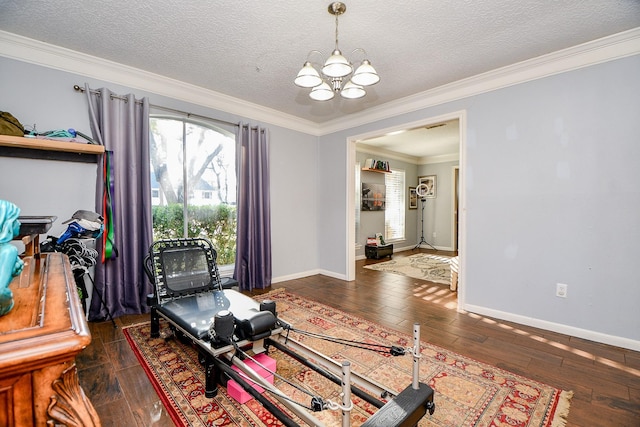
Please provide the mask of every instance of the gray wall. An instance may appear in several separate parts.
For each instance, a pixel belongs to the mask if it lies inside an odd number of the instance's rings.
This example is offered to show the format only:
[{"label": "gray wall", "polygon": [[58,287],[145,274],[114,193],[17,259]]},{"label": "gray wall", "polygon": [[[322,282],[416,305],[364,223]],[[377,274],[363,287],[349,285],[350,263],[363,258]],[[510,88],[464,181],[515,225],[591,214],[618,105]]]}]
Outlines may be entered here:
[{"label": "gray wall", "polygon": [[[69,218],[78,209],[95,210],[95,191],[97,170],[95,162],[90,164],[61,161],[38,160],[4,157],[0,156],[0,198],[11,201],[21,209],[21,215],[54,215],[58,217],[48,234],[58,236],[66,230],[66,226],[61,223]],[[72,90],[73,84],[83,84],[85,80],[69,74],[0,57],[0,110],[10,112],[27,128],[32,129],[34,125],[38,131],[72,128],[91,136],[85,98]]]},{"label": "gray wall", "polygon": [[[453,162],[446,162],[421,165],[418,169],[418,176],[436,175],[436,198],[425,198],[424,207],[424,235],[427,242],[438,249],[447,250],[452,250],[455,248],[452,231],[453,227],[453,167],[459,165],[458,161]],[[421,224],[418,222],[418,234],[421,233]],[[418,206],[421,211],[422,208],[422,202],[418,201]],[[420,221],[420,213],[417,220]]]},{"label": "gray wall", "polygon": [[[320,137],[320,160],[339,164],[346,157],[348,137],[462,110],[467,113],[466,144],[463,148],[462,175],[466,191],[466,223],[465,308],[503,318],[511,319],[598,340],[605,340],[640,349],[640,317],[637,313],[640,290],[634,246],[640,239],[640,119],[640,56],[637,55],[525,83]],[[320,217],[325,238],[320,241],[321,268],[345,273],[344,260],[346,252],[335,243],[342,241],[348,226],[341,216]],[[320,169],[320,180],[329,188],[338,189],[345,182],[344,172],[332,174]],[[567,299],[554,296],[557,282],[569,284]],[[336,198],[336,209],[344,208],[345,197],[321,191],[320,197]]]},{"label": "gray wall", "polygon": [[[640,239],[640,143],[640,78],[640,56],[636,55],[401,115],[318,138],[270,125],[272,145],[272,216],[274,277],[287,278],[320,272],[339,277],[348,271],[345,237],[348,233],[347,170],[347,138],[461,110],[466,111],[466,142],[463,148],[462,174],[465,191],[466,246],[462,279],[465,285],[464,308],[502,318],[510,319],[608,342],[617,339],[620,345],[640,349],[640,316],[636,315],[640,292],[635,267],[637,256],[633,248]],[[104,83],[0,57],[1,110],[12,112],[25,124],[37,123],[40,130],[73,127],[88,133],[85,99],[70,88],[87,81],[95,88]],[[0,196],[21,205],[24,215],[51,214],[63,218],[94,201],[87,193],[96,176],[91,166],[57,162],[29,161],[0,157]],[[233,121],[241,118],[149,94],[152,103]],[[558,281],[569,285],[567,299],[554,297]],[[106,85],[117,92],[126,93],[126,88]]]},{"label": "gray wall", "polygon": [[[318,209],[316,164],[318,137],[268,124],[271,138],[270,152],[272,169],[271,178],[273,275],[275,281],[316,272],[318,267]],[[0,111],[9,111],[25,125],[31,126],[35,123],[39,131],[74,128],[90,136],[86,99],[83,95],[73,90],[73,85],[88,82],[92,88],[107,87],[122,95],[132,91],[128,88],[68,73],[0,57]],[[20,207],[22,215],[56,215],[58,219],[48,234],[58,236],[66,230],[66,225],[60,224],[79,209],[95,210],[94,199],[96,176],[96,165],[69,162],[13,158],[0,156],[0,198],[11,201]],[[148,93],[134,91],[137,97],[148,96],[152,104],[234,122],[248,119]]]},{"label": "gray wall", "polygon": [[[469,105],[467,159],[467,260],[468,304],[640,341],[640,320],[637,305],[640,300],[640,281],[634,267],[637,257],[635,246],[640,237],[640,119],[640,56],[634,56],[485,94]],[[555,289],[558,282],[569,284],[567,299],[555,297]]]}]

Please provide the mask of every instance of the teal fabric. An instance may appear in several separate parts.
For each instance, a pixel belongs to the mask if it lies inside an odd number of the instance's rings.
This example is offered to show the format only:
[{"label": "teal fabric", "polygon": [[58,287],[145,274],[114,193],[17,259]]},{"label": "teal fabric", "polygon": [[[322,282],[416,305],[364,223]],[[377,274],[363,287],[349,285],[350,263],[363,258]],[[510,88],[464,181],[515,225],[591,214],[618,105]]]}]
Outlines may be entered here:
[{"label": "teal fabric", "polygon": [[9,242],[19,234],[21,224],[18,219],[20,213],[20,209],[12,203],[4,200],[0,200],[0,317],[10,312],[14,304],[12,291],[8,288],[13,278],[21,273],[24,265],[23,261],[18,256],[18,249]]}]

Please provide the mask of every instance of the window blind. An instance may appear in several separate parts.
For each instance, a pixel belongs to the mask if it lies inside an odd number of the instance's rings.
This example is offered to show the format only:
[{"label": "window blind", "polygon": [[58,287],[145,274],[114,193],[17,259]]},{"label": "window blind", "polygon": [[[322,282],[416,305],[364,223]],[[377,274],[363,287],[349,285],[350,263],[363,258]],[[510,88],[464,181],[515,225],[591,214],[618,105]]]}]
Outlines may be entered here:
[{"label": "window blind", "polygon": [[392,169],[390,174],[385,175],[386,196],[385,219],[385,241],[398,240],[403,240],[405,237],[405,170],[400,170]]}]

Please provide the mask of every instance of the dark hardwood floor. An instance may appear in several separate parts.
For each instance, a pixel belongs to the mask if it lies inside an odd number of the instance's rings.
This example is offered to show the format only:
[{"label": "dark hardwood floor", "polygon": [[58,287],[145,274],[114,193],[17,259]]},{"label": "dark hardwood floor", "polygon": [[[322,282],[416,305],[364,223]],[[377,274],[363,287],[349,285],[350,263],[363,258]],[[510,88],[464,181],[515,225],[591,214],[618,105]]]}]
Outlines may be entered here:
[{"label": "dark hardwood floor", "polygon": [[[447,286],[363,268],[365,264],[387,260],[361,260],[356,263],[356,281],[348,282],[320,275],[274,284],[272,288],[285,288],[289,291],[409,334],[414,322],[420,322],[423,340],[475,359],[574,393],[571,405],[567,426],[592,427],[640,427],[640,353],[543,330],[456,311],[456,295]],[[78,356],[79,377],[82,386],[99,413],[103,426],[173,426],[165,411],[157,422],[152,421],[153,406],[159,399],[121,332],[121,326],[147,321],[148,315],[122,317],[116,319],[117,329],[110,322],[90,323],[93,339],[91,345]],[[394,258],[409,255],[418,251],[395,253]]]}]

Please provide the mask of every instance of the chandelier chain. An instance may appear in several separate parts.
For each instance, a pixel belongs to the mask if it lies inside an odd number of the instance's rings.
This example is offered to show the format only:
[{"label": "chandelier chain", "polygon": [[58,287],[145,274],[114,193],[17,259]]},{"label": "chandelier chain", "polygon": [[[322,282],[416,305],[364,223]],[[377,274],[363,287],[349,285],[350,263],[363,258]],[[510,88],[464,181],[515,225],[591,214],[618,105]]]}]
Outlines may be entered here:
[{"label": "chandelier chain", "polygon": [[338,18],[339,14],[337,12],[335,15],[335,50],[338,50]]}]

